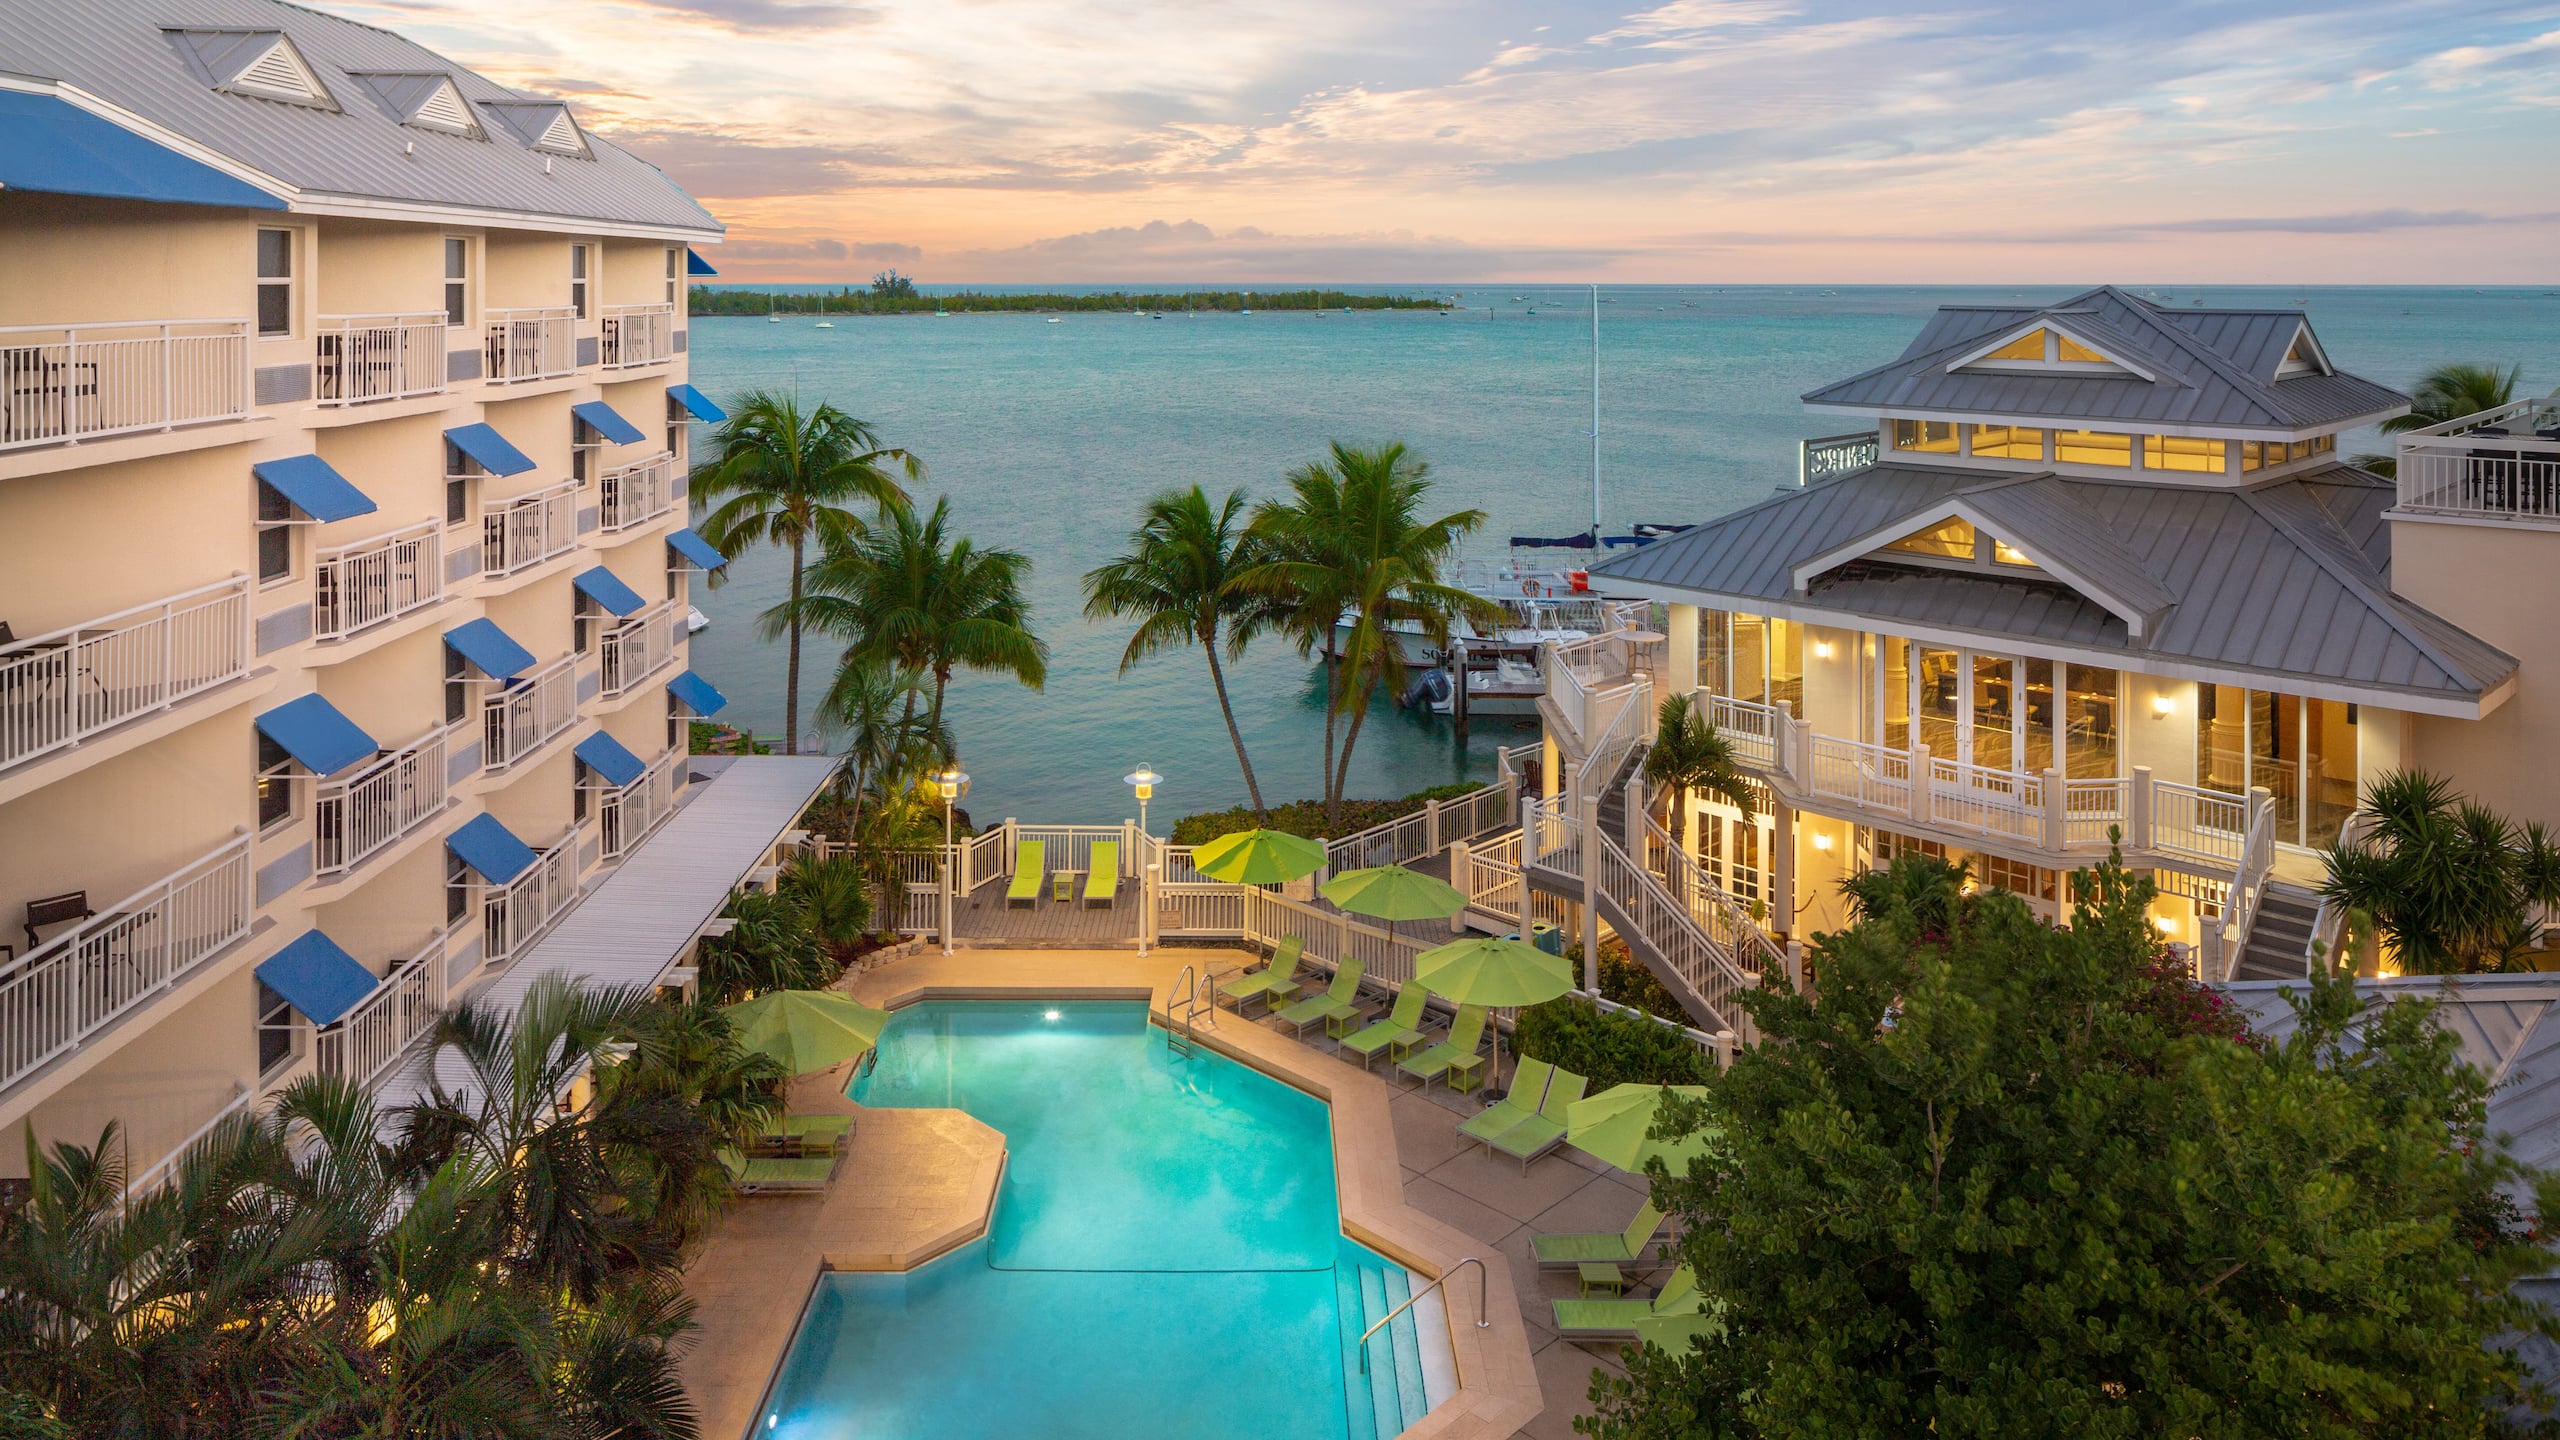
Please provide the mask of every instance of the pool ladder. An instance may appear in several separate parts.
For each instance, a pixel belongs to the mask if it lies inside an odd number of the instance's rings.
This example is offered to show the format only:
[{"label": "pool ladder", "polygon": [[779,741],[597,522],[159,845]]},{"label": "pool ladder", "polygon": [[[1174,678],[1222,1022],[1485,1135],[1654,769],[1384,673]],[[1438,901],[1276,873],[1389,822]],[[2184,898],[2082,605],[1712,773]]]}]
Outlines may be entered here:
[{"label": "pool ladder", "polygon": [[1361,1373],[1369,1373],[1368,1343],[1378,1332],[1434,1290],[1443,1290],[1448,1280],[1468,1265],[1475,1265],[1479,1278],[1479,1292],[1475,1323],[1477,1329],[1489,1328],[1487,1271],[1480,1257],[1467,1256],[1371,1324],[1363,1333],[1357,1343]]},{"label": "pool ladder", "polygon": [[1196,1046],[1195,1018],[1205,1009],[1209,1012],[1214,1023],[1215,991],[1205,985],[1196,965],[1186,963],[1169,992],[1165,1032],[1169,1052],[1187,1056],[1194,1053]]}]

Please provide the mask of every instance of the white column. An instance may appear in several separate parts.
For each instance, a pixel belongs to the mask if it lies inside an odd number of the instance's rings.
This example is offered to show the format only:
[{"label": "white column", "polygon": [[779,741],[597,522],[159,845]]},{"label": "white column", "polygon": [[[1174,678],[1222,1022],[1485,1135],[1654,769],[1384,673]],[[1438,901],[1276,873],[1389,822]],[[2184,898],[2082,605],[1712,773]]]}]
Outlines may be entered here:
[{"label": "white column", "polygon": [[1699,684],[1697,658],[1700,615],[1696,605],[1673,603],[1667,606],[1667,683],[1671,694],[1687,694]]}]

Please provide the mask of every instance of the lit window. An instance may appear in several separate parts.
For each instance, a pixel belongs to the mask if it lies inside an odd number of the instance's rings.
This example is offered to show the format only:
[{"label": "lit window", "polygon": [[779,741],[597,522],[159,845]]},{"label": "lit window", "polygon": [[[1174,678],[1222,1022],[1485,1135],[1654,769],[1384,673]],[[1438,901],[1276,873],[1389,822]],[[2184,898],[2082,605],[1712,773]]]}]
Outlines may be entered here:
[{"label": "lit window", "polygon": [[2241,467],[2244,473],[2259,470],[2270,464],[2282,464],[2284,445],[2257,441],[2244,441],[2241,445],[2242,458]]},{"label": "lit window", "polygon": [[1933,526],[1887,544],[1883,549],[1900,553],[1971,561],[1976,555],[1976,532],[1972,523],[1960,517],[1952,517]]},{"label": "lit window", "polygon": [[2045,431],[2039,428],[1993,425],[1973,426],[1972,455],[1978,458],[1994,458],[2043,460],[2045,447]]},{"label": "lit window", "polygon": [[1994,538],[1993,543],[1993,555],[1996,562],[2001,564],[2029,568],[2037,568],[2035,562],[2023,552],[2005,542]]},{"label": "lit window", "polygon": [[2046,331],[2039,329],[2021,336],[1984,356],[1988,360],[2040,361],[2046,359]]},{"label": "lit window", "polygon": [[1894,449],[1902,451],[1953,454],[1958,450],[1957,430],[1954,422],[1898,419],[1893,422]]},{"label": "lit window", "polygon": [[2145,465],[2148,469],[2223,474],[2228,466],[2228,442],[2218,438],[2150,435],[2145,438]]},{"label": "lit window", "polygon": [[2056,460],[2061,463],[2130,468],[2132,461],[2132,435],[2123,433],[2065,430],[2056,432]]},{"label": "lit window", "polygon": [[256,232],[257,310],[259,334],[263,336],[286,336],[292,332],[293,295],[292,286],[292,231],[278,229],[261,229]]},{"label": "lit window", "polygon": [[2312,455],[2333,453],[2335,446],[2335,435],[2324,434],[2314,437],[2299,448],[2303,453]]},{"label": "lit window", "polygon": [[2057,333],[2055,337],[2057,348],[2056,358],[2061,361],[2080,363],[2111,363],[2108,357],[2073,340],[2068,336]]}]

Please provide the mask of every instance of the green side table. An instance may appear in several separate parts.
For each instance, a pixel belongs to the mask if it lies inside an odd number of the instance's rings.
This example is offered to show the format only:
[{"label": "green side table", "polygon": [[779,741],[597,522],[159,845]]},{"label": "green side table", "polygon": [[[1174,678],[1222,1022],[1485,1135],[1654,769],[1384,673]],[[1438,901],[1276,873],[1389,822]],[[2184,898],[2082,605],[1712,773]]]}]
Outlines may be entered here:
[{"label": "green side table", "polygon": [[1613,1297],[1622,1297],[1627,1279],[1615,1262],[1582,1262],[1577,1267],[1581,1290],[1581,1298],[1590,1299],[1597,1292]]}]

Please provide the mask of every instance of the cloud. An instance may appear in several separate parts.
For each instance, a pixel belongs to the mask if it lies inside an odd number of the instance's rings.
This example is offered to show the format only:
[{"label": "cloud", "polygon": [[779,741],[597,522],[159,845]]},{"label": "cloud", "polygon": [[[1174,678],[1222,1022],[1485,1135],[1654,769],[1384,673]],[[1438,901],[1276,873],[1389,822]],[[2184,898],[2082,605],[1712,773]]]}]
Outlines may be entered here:
[{"label": "cloud", "polygon": [[801,240],[751,239],[730,239],[719,249],[723,259],[731,262],[794,261],[842,261],[848,259],[849,249],[845,242],[830,238],[819,237]]},{"label": "cloud", "polygon": [[912,264],[922,260],[924,253],[920,247],[896,242],[861,242],[852,246],[853,258],[868,261],[879,261]]},{"label": "cloud", "polygon": [[639,0],[650,7],[702,20],[734,32],[788,31],[818,33],[842,29],[876,19],[873,11],[855,6],[811,0],[795,3],[790,0]]},{"label": "cloud", "polygon": [[2503,227],[2543,227],[2560,224],[2560,211],[2487,214],[2471,211],[2418,212],[2401,208],[2365,212],[2281,217],[2233,216],[2128,221],[2074,226],[1877,233],[1827,229],[1693,232],[1660,237],[1648,243],[1663,250],[1802,246],[1811,243],[1931,246],[2091,246],[2133,242],[2160,235],[2372,236],[2396,232]]},{"label": "cloud", "polygon": [[1627,253],[1614,247],[1490,246],[1403,231],[1360,234],[1272,234],[1248,225],[1221,233],[1196,220],[1169,222],[1159,219],[1137,226],[1119,226],[1045,238],[1010,247],[960,252],[947,262],[954,280],[1040,282],[1161,281],[1305,282],[1342,279],[1462,281],[1590,270]]}]

